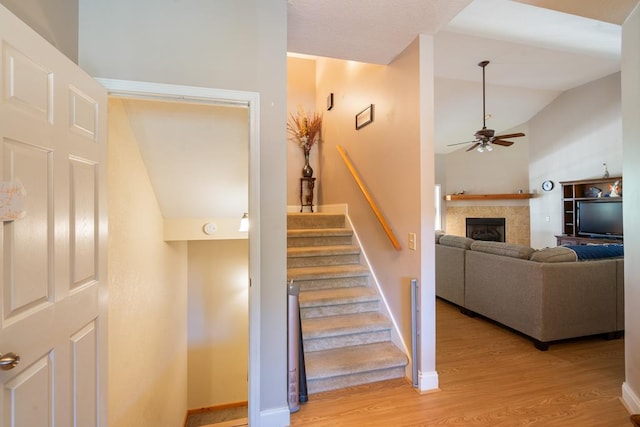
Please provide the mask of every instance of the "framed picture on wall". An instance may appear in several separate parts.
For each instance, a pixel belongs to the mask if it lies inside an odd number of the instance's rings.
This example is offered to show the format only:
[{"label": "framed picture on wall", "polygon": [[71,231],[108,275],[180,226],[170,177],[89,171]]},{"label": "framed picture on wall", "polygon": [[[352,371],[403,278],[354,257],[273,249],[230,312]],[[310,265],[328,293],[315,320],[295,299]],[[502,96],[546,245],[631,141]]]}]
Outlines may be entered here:
[{"label": "framed picture on wall", "polygon": [[360,112],[355,116],[355,126],[356,130],[360,129],[365,126],[371,123],[374,119],[374,104],[370,104],[370,105]]}]

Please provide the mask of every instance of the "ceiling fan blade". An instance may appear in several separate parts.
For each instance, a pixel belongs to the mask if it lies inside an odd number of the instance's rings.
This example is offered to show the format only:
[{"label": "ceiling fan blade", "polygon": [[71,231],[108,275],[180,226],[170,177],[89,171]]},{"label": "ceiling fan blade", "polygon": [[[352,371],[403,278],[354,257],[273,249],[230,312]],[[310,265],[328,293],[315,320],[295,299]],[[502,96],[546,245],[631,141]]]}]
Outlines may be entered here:
[{"label": "ceiling fan blade", "polygon": [[514,133],[512,134],[498,135],[493,138],[498,139],[511,138],[518,137],[522,137],[526,135],[523,133]]},{"label": "ceiling fan blade", "polygon": [[466,152],[471,151],[475,149],[482,143],[479,142],[477,142],[465,151],[468,151]]},{"label": "ceiling fan blade", "polygon": [[509,141],[498,139],[495,140],[491,142],[493,144],[507,147],[512,145],[514,143],[511,141]]},{"label": "ceiling fan blade", "polygon": [[479,141],[478,139],[474,139],[476,140],[472,140],[463,142],[455,143],[446,145],[449,146],[453,146],[465,144],[472,143],[480,142]]}]

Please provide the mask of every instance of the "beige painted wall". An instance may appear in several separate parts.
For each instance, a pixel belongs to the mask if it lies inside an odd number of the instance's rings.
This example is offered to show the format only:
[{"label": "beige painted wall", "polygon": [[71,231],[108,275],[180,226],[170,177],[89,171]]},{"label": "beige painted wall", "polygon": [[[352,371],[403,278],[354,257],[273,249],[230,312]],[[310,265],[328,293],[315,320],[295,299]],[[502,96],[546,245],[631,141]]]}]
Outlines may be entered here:
[{"label": "beige painted wall", "polygon": [[[420,278],[420,241],[416,252],[407,249],[408,232],[413,232],[420,236],[420,155],[419,43],[415,42],[388,66],[367,64],[323,58],[317,61],[317,105],[325,105],[327,94],[334,92],[334,108],[325,112],[324,141],[320,147],[319,204],[348,204],[350,216],[362,241],[392,312],[396,318],[405,342],[410,347],[410,278]],[[347,169],[336,148],[337,144],[343,146],[365,184],[403,246],[400,252],[394,249]],[[355,115],[370,104],[375,104],[374,122],[355,131]]]},{"label": "beige painted wall", "polygon": [[248,347],[248,240],[221,240],[219,241],[193,241],[188,244],[188,409],[194,409],[247,401]]},{"label": "beige painted wall", "polygon": [[[287,405],[286,358],[286,136],[286,2],[278,0],[263,0],[198,2],[194,1],[164,2],[161,7],[153,0],[95,2],[91,0],[80,0],[79,63],[91,76],[258,92],[260,96],[259,112],[260,170],[250,170],[250,189],[253,181],[260,189],[260,206],[249,206],[250,215],[260,221],[259,233],[253,241],[259,246],[249,257],[260,262],[260,277],[252,277],[260,307],[260,318],[254,321],[259,325],[260,345],[259,377],[254,384],[260,397],[249,404],[257,407],[264,425],[287,425],[290,418]],[[173,406],[173,401],[164,395],[163,406]],[[123,389],[122,400],[136,397]]]},{"label": "beige painted wall", "polygon": [[185,242],[164,243],[163,238],[163,220],[152,187],[122,104],[118,99],[109,101],[108,157],[109,233],[108,266],[109,284],[108,329],[109,350],[108,361],[108,400],[109,422],[110,427],[157,426],[173,427],[183,423],[186,409],[187,343],[187,247]]},{"label": "beige painted wall", "polygon": [[[640,142],[640,64],[640,7],[639,5],[623,25],[622,59],[622,99],[623,121],[623,139],[624,157],[623,162],[624,198],[625,258],[631,260],[640,260],[640,217],[637,213],[640,209]],[[625,382],[622,388],[623,399],[633,413],[640,413],[640,311],[638,307],[640,300],[640,264],[636,262],[625,262]]]},{"label": "beige painted wall", "polygon": [[[611,176],[618,176],[622,174],[622,163],[623,159],[620,72],[611,75],[564,92],[529,122],[530,157],[529,162],[529,187],[537,191],[537,197],[530,200],[531,220],[531,245],[538,248],[556,245],[555,235],[562,232],[561,186],[557,183],[561,181],[602,177],[603,173],[602,163],[606,162]],[[552,191],[546,193],[540,189],[541,183],[549,178],[556,184]]]},{"label": "beige painted wall", "polygon": [[[325,114],[324,108],[316,108],[316,60],[294,57],[287,57],[287,107],[289,114],[296,114],[300,106],[308,113],[319,112]],[[295,143],[288,139],[287,148],[287,205],[300,207],[300,184],[301,170],[304,165],[304,157],[303,150]],[[318,144],[311,148],[310,159],[310,164],[314,171],[314,176],[318,177],[320,173],[319,165]],[[321,182],[317,182],[318,187]]]}]

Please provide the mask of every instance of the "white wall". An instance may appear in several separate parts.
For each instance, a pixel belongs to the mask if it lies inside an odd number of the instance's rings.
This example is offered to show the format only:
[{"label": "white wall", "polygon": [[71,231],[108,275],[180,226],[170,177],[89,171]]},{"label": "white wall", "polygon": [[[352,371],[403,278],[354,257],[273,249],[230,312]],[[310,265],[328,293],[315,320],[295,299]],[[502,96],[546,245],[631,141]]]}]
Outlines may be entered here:
[{"label": "white wall", "polygon": [[[146,165],[164,218],[230,217],[238,221],[244,212],[248,212],[248,192],[249,126],[248,111],[246,107],[235,107],[189,102],[159,102],[155,100],[135,100],[125,99],[124,103],[144,161]],[[195,193],[202,197],[192,197]]]},{"label": "white wall", "polygon": [[459,149],[445,156],[444,174],[445,174],[447,194],[463,191],[470,194],[488,194],[515,193],[521,189],[525,192],[529,192],[528,171],[529,149],[529,130],[523,125],[503,132],[507,133],[523,132],[528,136],[511,139],[515,143],[509,147],[496,146],[493,151],[480,153],[476,151],[465,151],[470,145],[464,145]]},{"label": "white wall", "polygon": [[[260,365],[255,372],[260,399],[249,403],[259,407],[263,425],[285,426],[289,420],[286,390],[286,145],[286,2],[279,0],[213,1],[187,0],[159,3],[155,0],[111,0],[107,2],[80,0],[79,63],[89,74],[98,77],[155,82],[257,92],[260,96],[260,170],[250,170],[250,181],[260,185],[260,206],[249,206],[250,212],[259,213],[259,251],[250,254],[251,259],[260,261],[260,278],[252,278],[259,294],[260,316],[256,323],[260,325]],[[125,394],[120,398],[126,400],[129,395]],[[165,405],[173,405],[168,398]]]},{"label": "white wall", "polygon": [[623,25],[622,64],[622,94],[624,158],[623,162],[624,180],[623,192],[624,200],[625,259],[630,261],[625,263],[625,382],[622,388],[623,400],[633,413],[640,413],[640,312],[638,308],[640,301],[640,264],[634,261],[640,259],[640,201],[640,113],[640,8],[639,5]]},{"label": "white wall", "polygon": [[108,187],[109,205],[108,280],[108,417],[110,427],[150,426],[159,427],[172,427],[183,423],[186,409],[187,341],[187,247],[185,242],[164,243],[163,238],[163,219],[147,173],[121,101],[112,99],[109,103],[108,127]]},{"label": "white wall", "polygon": [[[559,181],[583,179],[603,177],[603,162],[606,162],[611,176],[620,176],[622,172],[622,135],[620,73],[616,73],[565,92],[529,121],[528,125],[530,153],[529,164],[529,187],[537,191],[537,197],[530,200],[531,220],[531,246],[536,247],[556,246],[555,235],[561,233],[562,216],[560,188]],[[543,192],[540,188],[541,183],[548,179],[554,181],[555,187],[551,192]]]},{"label": "white wall", "polygon": [[194,241],[188,243],[188,409],[196,409],[247,401],[248,347],[248,240],[220,240],[218,241]]},{"label": "white wall", "polygon": [[0,0],[3,5],[33,29],[70,59],[77,63],[78,57],[78,0]]}]

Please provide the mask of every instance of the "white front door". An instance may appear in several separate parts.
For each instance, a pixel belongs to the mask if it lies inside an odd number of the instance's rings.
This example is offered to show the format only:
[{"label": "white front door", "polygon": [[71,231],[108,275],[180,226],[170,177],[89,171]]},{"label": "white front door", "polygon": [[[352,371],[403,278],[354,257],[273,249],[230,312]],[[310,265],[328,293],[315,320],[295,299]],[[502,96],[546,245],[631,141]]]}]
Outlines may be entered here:
[{"label": "white front door", "polygon": [[[75,426],[79,427],[106,426],[106,236],[106,90],[0,4],[0,213],[3,223],[0,235],[0,427]],[[18,357],[20,361],[13,368],[11,361]]]}]

